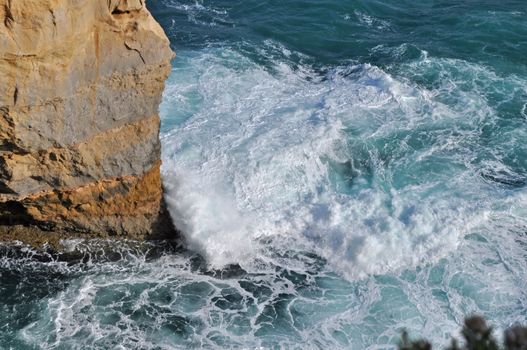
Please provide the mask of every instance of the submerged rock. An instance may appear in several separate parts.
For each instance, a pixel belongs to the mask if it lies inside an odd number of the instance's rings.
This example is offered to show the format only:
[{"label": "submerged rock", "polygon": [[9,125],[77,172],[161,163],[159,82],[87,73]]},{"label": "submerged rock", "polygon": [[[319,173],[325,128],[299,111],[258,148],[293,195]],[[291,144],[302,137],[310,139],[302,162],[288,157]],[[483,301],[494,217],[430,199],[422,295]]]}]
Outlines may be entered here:
[{"label": "submerged rock", "polygon": [[15,231],[5,228],[14,225],[29,225],[44,230],[70,234],[115,235],[139,238],[163,235],[173,230],[164,207],[160,174],[160,152],[158,107],[166,79],[170,73],[173,54],[163,30],[146,9],[144,0],[0,0],[0,225],[5,226],[0,232],[10,232],[10,239]]}]

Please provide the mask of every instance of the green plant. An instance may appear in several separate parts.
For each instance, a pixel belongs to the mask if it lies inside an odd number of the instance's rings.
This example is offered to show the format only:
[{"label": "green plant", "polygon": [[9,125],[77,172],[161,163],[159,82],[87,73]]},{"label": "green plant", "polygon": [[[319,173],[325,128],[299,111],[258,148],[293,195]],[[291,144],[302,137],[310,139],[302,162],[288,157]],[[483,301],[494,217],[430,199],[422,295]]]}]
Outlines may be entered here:
[{"label": "green plant", "polygon": [[[504,338],[504,345],[500,348],[492,333],[492,327],[488,326],[485,320],[480,316],[472,316],[465,319],[464,326],[462,332],[464,342],[461,347],[456,339],[452,339],[451,345],[446,350],[527,350],[527,327],[519,326],[515,326],[505,331]],[[399,350],[432,350],[432,344],[425,340],[410,340],[407,332],[403,330],[401,341],[399,344]]]}]

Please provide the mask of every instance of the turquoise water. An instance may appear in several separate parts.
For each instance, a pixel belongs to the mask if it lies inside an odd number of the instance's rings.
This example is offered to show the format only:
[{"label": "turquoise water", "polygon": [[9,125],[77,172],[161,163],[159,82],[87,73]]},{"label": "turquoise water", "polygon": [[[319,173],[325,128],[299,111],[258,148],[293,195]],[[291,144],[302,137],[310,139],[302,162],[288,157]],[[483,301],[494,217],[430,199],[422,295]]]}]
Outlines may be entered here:
[{"label": "turquoise water", "polygon": [[527,15],[524,1],[295,1],[205,1],[151,0],[148,6],[166,31],[177,54],[161,107],[164,181],[171,214],[186,238],[183,247],[150,244],[68,241],[72,257],[46,256],[21,247],[2,246],[0,257],[0,348],[27,349],[172,349],[176,348],[393,349],[402,329],[445,345],[468,313],[484,314],[498,331],[515,323],[527,323]]}]

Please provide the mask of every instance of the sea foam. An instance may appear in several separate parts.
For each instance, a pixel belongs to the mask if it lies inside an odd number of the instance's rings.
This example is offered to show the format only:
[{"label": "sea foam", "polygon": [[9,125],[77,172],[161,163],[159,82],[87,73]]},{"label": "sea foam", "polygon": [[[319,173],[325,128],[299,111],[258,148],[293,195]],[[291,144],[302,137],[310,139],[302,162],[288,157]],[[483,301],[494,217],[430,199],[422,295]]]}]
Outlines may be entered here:
[{"label": "sea foam", "polygon": [[[167,88],[162,111],[163,174],[170,211],[190,250],[166,249],[166,244],[92,241],[63,242],[77,262],[55,260],[51,255],[23,247],[0,246],[0,291],[5,305],[0,320],[9,327],[0,340],[18,346],[52,348],[68,347],[165,349],[182,348],[296,348],[389,348],[399,339],[401,327],[432,340],[435,346],[446,344],[467,313],[482,313],[499,326],[525,321],[527,254],[527,193],[523,184],[523,157],[511,157],[509,151],[522,152],[523,128],[491,128],[505,118],[513,125],[521,120],[523,81],[516,77],[501,78],[482,66],[455,60],[431,58],[424,53],[413,62],[392,69],[354,63],[333,67],[294,66],[289,60],[296,52],[277,53],[281,46],[268,42],[260,49],[273,51],[271,63],[261,66],[235,50],[219,49],[179,53],[179,65]],[[509,97],[516,113],[505,113],[485,97],[500,91]],[[8,283],[15,284],[25,293],[14,298]],[[424,74],[437,74],[438,79],[416,84]],[[493,80],[500,90],[493,90],[486,80]]]},{"label": "sea foam", "polygon": [[[177,126],[163,134],[164,176],[171,213],[192,248],[202,252],[214,267],[238,263],[247,268],[256,260],[266,255],[266,237],[283,238],[289,246],[313,250],[329,260],[339,271],[352,278],[394,271],[436,261],[455,249],[464,236],[487,225],[496,208],[485,190],[485,182],[473,160],[481,155],[480,127],[495,119],[495,110],[482,95],[459,87],[451,80],[431,89],[411,83],[402,76],[395,76],[368,64],[357,64],[316,70],[307,65],[290,64],[286,54],[265,68],[231,49],[210,49],[198,53],[180,54],[174,83],[169,82],[162,112],[168,120],[177,120]],[[424,55],[404,73],[416,74],[421,65],[437,66],[438,75],[448,73],[449,61],[433,60]],[[444,92],[455,88],[456,100],[449,100]],[[267,42],[268,50],[276,50],[272,43]],[[475,71],[469,79],[478,79]]]}]

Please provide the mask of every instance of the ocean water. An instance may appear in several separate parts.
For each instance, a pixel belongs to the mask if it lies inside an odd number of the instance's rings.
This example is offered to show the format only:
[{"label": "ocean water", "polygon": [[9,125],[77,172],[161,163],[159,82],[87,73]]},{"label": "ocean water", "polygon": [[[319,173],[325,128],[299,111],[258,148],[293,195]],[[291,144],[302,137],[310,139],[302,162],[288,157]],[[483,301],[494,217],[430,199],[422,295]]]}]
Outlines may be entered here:
[{"label": "ocean water", "polygon": [[0,245],[0,349],[185,349],[189,348],[352,349],[393,349],[403,329],[443,346],[458,332],[464,316],[476,313],[484,315],[498,332],[516,323],[527,323],[527,59],[527,7],[524,1],[291,0],[287,1],[231,1],[149,0],[150,11],[161,22],[177,54],[160,109],[162,119],[163,175],[170,212],[185,239],[182,244],[66,241],[70,252],[58,257],[15,245]]}]

